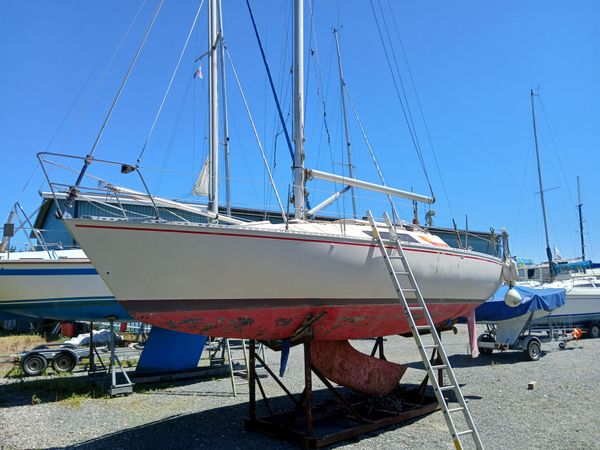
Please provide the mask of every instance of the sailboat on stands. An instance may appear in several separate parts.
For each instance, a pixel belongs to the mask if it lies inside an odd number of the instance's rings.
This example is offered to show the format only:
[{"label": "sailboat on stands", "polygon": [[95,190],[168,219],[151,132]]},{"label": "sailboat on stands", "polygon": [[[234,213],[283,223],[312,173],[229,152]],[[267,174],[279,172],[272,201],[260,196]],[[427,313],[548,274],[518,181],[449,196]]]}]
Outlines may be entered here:
[{"label": "sailboat on stands", "polygon": [[[136,319],[168,329],[210,335],[265,340],[289,339],[307,320],[311,321],[314,341],[332,341],[410,333],[410,329],[389,276],[371,226],[366,220],[316,221],[308,219],[305,189],[307,180],[321,179],[426,203],[434,203],[434,198],[304,167],[303,2],[296,0],[294,6],[294,182],[293,187],[294,219],[287,217],[284,223],[237,223],[218,213],[218,148],[217,53],[222,34],[217,32],[216,0],[209,1],[209,60],[210,122],[209,131],[210,155],[209,211],[216,220],[212,223],[199,224],[153,220],[137,221],[94,218],[70,218],[63,213],[64,222],[118,300]],[[463,249],[451,248],[438,237],[418,228],[398,225],[397,230],[408,261],[436,324],[465,315],[492,295],[510,272],[509,262],[501,258]],[[78,194],[77,184],[69,190],[72,197]],[[396,247],[389,240],[388,252]],[[94,160],[88,156],[85,168]]]}]

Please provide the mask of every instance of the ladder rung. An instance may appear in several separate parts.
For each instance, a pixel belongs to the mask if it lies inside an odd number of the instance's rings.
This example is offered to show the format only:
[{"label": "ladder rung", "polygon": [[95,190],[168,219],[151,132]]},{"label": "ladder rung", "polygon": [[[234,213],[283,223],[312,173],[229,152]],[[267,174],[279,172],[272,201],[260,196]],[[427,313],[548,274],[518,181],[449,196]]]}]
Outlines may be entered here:
[{"label": "ladder rung", "polygon": [[394,273],[397,275],[409,275],[409,272],[407,271],[395,271]]},{"label": "ladder rung", "polygon": [[440,365],[431,366],[432,370],[435,370],[446,369],[448,366],[444,364]]},{"label": "ladder rung", "polygon": [[462,407],[457,407],[459,408],[448,409],[447,412],[450,413],[462,411],[465,409]]},{"label": "ladder rung", "polygon": [[432,328],[428,325],[417,325],[414,327],[418,330],[429,330]]},{"label": "ladder rung", "polygon": [[402,289],[404,293],[405,292],[416,292],[417,290],[413,288],[409,288],[407,289]]},{"label": "ladder rung", "polygon": [[434,348],[438,348],[438,345],[436,344],[426,344],[428,345],[423,345],[423,348],[426,349]]},{"label": "ladder rung", "polygon": [[408,309],[413,310],[421,310],[425,308],[421,306],[420,306],[409,306]]},{"label": "ladder rung", "polygon": [[439,388],[441,392],[443,392],[453,390],[455,389],[455,386],[453,385],[449,385],[447,386],[442,386]]},{"label": "ladder rung", "polygon": [[467,430],[460,432],[456,433],[456,436],[460,436],[473,433],[475,431],[473,430]]},{"label": "ladder rung", "polygon": [[392,259],[405,259],[405,257],[401,255],[392,256],[388,255],[389,258]]}]

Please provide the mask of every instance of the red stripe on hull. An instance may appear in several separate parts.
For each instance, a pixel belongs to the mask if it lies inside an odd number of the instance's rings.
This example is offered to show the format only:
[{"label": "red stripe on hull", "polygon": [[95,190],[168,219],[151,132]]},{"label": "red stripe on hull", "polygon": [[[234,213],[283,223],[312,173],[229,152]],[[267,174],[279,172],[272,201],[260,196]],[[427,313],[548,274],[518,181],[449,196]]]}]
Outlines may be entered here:
[{"label": "red stripe on hull", "polygon": [[[288,338],[298,329],[307,317],[327,313],[315,323],[313,328],[316,340],[338,340],[362,338],[410,333],[410,329],[401,307],[396,305],[306,306],[279,308],[264,308],[221,310],[152,311],[148,302],[128,301],[121,303],[136,319],[159,327],[178,331],[212,336],[267,340]],[[462,303],[460,304],[435,304],[427,306],[436,325],[448,320],[466,316],[480,304]],[[425,323],[421,313],[414,313],[418,324]]]}]

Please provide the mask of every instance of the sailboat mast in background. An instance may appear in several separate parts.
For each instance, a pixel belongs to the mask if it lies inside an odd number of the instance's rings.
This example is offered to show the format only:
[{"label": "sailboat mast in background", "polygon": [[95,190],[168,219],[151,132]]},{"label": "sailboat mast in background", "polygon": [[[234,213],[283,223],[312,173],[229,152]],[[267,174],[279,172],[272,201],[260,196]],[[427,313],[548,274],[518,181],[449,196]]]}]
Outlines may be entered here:
[{"label": "sailboat mast in background", "polygon": [[550,246],[547,222],[544,193],[543,183],[542,179],[541,166],[538,142],[537,133],[534,103],[534,96],[536,95],[532,89],[530,93],[532,113],[533,126],[535,147],[536,151],[537,164],[540,194],[543,217],[544,227],[545,231],[546,249],[548,260],[550,275],[550,279],[554,280],[554,270],[552,264],[552,254]]},{"label": "sailboat mast in background", "polygon": [[[345,82],[343,76],[339,38],[339,30],[334,29],[334,33],[337,51],[340,89],[341,101],[343,116],[343,120],[345,132],[348,162],[348,173],[350,178],[354,178],[354,174],[351,151],[351,145],[348,125],[347,114],[345,99]],[[351,186],[353,218],[357,220],[357,215],[356,202],[354,188]]]},{"label": "sailboat mast in background", "polygon": [[583,261],[585,261],[585,251],[584,238],[583,227],[582,206],[579,175],[577,177],[578,202],[579,221],[580,229],[581,250],[582,260]]}]

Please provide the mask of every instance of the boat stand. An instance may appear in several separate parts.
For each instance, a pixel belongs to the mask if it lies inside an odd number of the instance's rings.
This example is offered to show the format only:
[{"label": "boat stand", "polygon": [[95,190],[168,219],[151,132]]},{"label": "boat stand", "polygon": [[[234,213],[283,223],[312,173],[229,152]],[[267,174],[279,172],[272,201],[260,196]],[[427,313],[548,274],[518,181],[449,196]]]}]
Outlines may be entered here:
[{"label": "boat stand", "polygon": [[[109,365],[107,368],[102,361],[93,342],[93,330],[92,323],[90,323],[90,354],[89,369],[88,376],[95,382],[105,388],[109,396],[113,397],[121,395],[129,395],[133,393],[133,384],[115,352],[115,347],[114,334],[115,330],[114,323],[116,318],[109,317],[110,327],[110,339],[109,343],[110,355]],[[93,358],[95,353],[103,369],[97,367]]]},{"label": "boat stand", "polygon": [[[309,337],[304,338],[301,343],[304,349],[304,389],[298,398],[289,391],[280,379],[269,367],[255,351],[254,341],[251,341],[249,351],[249,416],[244,423],[248,431],[256,431],[297,443],[303,448],[319,448],[428,414],[439,408],[436,398],[425,394],[427,379],[415,389],[400,388],[392,394],[371,396],[357,393],[343,394],[311,364],[311,333],[307,333]],[[279,385],[293,404],[293,409],[283,412],[274,412],[256,372],[257,360]],[[312,374],[316,375],[325,385],[333,398],[316,403],[313,398]],[[258,417],[256,391],[257,385],[268,413],[266,416]],[[383,339],[377,339],[373,352],[379,351],[380,357],[383,357]]]}]

